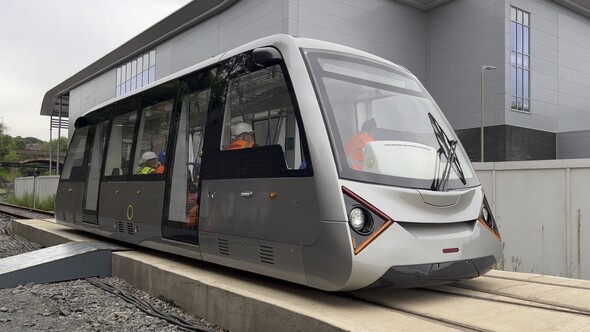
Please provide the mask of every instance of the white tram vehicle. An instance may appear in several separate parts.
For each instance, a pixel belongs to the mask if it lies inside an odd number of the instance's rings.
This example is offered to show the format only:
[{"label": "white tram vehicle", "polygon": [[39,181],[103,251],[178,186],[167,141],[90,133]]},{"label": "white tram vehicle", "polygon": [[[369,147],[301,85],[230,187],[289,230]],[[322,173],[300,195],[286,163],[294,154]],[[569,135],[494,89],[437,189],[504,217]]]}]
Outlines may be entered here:
[{"label": "white tram vehicle", "polygon": [[[492,269],[502,256],[501,237],[482,188],[464,150],[445,117],[418,79],[404,68],[376,56],[336,44],[284,35],[275,35],[251,42],[102,104],[78,118],[59,183],[55,213],[58,223],[126,242],[262,274],[328,291],[342,291],[373,287],[416,287],[478,277]],[[242,149],[230,149],[238,126],[249,127],[256,144]],[[144,156],[159,156],[162,171],[143,174]],[[366,123],[371,124],[369,140],[357,141]]]}]

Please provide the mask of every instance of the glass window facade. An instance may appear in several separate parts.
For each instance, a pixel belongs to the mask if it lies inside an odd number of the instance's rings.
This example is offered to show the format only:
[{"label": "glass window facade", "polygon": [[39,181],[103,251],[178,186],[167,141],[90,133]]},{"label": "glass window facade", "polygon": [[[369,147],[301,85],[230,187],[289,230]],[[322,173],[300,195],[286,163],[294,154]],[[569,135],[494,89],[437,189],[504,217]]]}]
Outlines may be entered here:
[{"label": "glass window facade", "polygon": [[151,50],[151,51],[137,57],[120,66],[116,70],[116,96],[122,95],[155,81],[155,72],[156,54],[155,50]]},{"label": "glass window facade", "polygon": [[511,83],[511,109],[517,111],[530,112],[530,20],[530,14],[512,6],[511,9],[511,21],[510,25],[511,51],[511,69],[510,73]]}]

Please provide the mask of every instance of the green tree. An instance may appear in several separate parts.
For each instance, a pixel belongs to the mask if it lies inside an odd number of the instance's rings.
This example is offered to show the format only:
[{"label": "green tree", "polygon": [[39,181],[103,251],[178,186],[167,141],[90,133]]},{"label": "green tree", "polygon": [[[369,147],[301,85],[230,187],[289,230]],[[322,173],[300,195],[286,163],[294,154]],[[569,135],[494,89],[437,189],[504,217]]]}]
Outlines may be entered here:
[{"label": "green tree", "polygon": [[[67,152],[68,142],[68,138],[63,136],[59,138],[60,148],[60,152],[64,152],[63,153]],[[49,151],[50,146],[50,142],[43,142],[41,145],[41,150],[44,151]],[[58,139],[54,139],[52,140],[51,141],[51,151],[55,151],[57,147],[57,143]]]}]

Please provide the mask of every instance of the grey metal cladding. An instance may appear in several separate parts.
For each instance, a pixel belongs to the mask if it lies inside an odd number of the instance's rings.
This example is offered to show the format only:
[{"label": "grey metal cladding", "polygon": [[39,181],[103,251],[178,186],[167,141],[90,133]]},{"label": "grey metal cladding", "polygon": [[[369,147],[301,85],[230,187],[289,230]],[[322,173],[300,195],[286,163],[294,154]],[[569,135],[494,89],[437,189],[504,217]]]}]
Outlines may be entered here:
[{"label": "grey metal cladding", "polygon": [[163,204],[164,190],[165,185],[164,181],[133,181],[129,182],[102,182],[101,186],[99,208],[99,215],[104,218],[109,218],[113,219],[157,226],[161,224]]},{"label": "grey metal cladding", "polygon": [[[238,235],[250,238],[269,240],[287,243],[307,245],[313,244],[319,236],[319,207],[313,178],[273,178],[266,179],[204,180],[202,184],[201,215],[199,229],[222,234]],[[276,194],[275,198],[270,197],[272,193]],[[242,195],[242,193],[251,193],[251,195]]]}]

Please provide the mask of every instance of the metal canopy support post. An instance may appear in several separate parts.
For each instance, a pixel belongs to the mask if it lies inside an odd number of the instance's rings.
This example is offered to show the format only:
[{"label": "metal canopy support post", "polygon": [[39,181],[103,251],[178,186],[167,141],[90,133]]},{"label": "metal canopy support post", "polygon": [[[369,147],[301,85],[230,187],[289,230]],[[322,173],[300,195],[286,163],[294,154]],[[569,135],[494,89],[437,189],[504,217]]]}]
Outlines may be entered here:
[{"label": "metal canopy support post", "polygon": [[53,120],[53,115],[51,115],[50,118],[50,132],[49,151],[49,174],[51,177],[52,173],[52,138]]},{"label": "metal canopy support post", "polygon": [[[53,114],[50,117],[50,157],[50,174],[51,176],[51,171],[55,166],[55,175],[59,175],[60,159],[60,147],[61,129],[68,129],[68,95],[63,95],[58,97]],[[58,134],[55,154],[53,154],[53,145],[51,141],[53,140],[53,131],[54,127],[58,129]],[[52,161],[55,155],[55,163]]]},{"label": "metal canopy support post", "polygon": [[[60,151],[61,128],[61,119],[63,100],[63,96],[59,96],[59,109],[58,113],[59,121],[58,131],[57,150],[57,154],[56,152],[57,158],[57,165],[59,165]],[[59,167],[56,167],[56,175],[60,175],[60,172]]]}]

